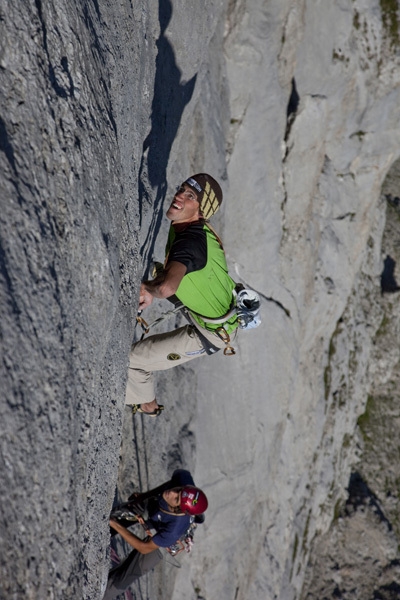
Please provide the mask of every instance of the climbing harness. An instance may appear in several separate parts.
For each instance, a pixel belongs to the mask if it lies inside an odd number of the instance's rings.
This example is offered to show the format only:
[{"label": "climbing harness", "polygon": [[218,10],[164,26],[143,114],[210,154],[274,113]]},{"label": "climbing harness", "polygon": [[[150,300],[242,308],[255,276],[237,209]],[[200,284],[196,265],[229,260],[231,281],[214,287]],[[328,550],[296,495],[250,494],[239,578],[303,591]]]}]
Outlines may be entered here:
[{"label": "climbing harness", "polygon": [[[241,329],[249,329],[257,327],[261,324],[260,309],[260,299],[258,294],[253,290],[244,288],[243,284],[237,284],[232,291],[233,299],[230,309],[225,315],[217,318],[209,318],[189,310],[181,303],[176,304],[174,308],[166,312],[149,324],[145,321],[141,315],[142,310],[138,312],[136,319],[143,331],[141,340],[149,333],[150,329],[159,323],[180,311],[182,311],[191,323],[194,324],[189,314],[192,313],[208,324],[221,325],[215,329],[215,333],[226,345],[223,352],[225,356],[233,356],[236,352],[232,346],[230,337],[224,326],[233,317],[237,314],[238,327]],[[205,349],[208,355],[214,353],[220,349],[214,346],[201,335],[200,329],[196,326],[196,331],[206,344]]]}]

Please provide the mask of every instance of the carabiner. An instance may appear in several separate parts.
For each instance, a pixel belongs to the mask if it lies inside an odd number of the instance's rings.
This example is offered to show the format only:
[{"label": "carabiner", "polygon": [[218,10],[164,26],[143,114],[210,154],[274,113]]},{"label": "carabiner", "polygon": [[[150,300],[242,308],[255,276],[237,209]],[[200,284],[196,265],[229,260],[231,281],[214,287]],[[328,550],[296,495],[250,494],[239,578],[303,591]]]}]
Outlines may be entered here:
[{"label": "carabiner", "polygon": [[136,318],[137,323],[139,323],[142,328],[144,332],[144,334],[148,334],[150,329],[147,322],[140,316],[141,312],[140,310]]},{"label": "carabiner", "polygon": [[228,333],[226,332],[225,328],[221,326],[216,329],[215,332],[220,338],[224,343],[229,344],[230,341],[230,337]]},{"label": "carabiner", "polygon": [[235,354],[236,353],[234,349],[230,344],[230,337],[225,328],[221,326],[215,330],[215,332],[226,345],[226,347],[223,352],[225,356],[231,356]]},{"label": "carabiner", "polygon": [[231,346],[229,345],[224,349],[223,354],[226,356],[231,356],[236,354],[235,349]]}]

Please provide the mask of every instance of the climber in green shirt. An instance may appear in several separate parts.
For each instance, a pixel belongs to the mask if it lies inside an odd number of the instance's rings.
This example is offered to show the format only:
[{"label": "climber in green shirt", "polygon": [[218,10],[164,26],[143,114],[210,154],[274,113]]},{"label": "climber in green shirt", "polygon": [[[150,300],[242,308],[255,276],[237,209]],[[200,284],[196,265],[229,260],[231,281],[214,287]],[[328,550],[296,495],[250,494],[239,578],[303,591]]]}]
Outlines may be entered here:
[{"label": "climber in green shirt", "polygon": [[189,324],[169,332],[150,336],[135,344],[131,352],[126,398],[126,403],[133,406],[133,411],[157,417],[163,408],[155,399],[153,371],[168,369],[203,355],[213,353],[223,348],[225,353],[234,353],[230,343],[235,336],[238,324],[237,315],[233,310],[235,283],[229,275],[224,251],[220,240],[207,221],[218,209],[222,201],[222,190],[214,178],[204,173],[191,176],[178,189],[166,214],[171,223],[166,250],[166,258],[164,266],[155,279],[143,282],[140,289],[139,310],[143,310],[149,306],[154,298],[169,298],[174,295],[183,305]]}]

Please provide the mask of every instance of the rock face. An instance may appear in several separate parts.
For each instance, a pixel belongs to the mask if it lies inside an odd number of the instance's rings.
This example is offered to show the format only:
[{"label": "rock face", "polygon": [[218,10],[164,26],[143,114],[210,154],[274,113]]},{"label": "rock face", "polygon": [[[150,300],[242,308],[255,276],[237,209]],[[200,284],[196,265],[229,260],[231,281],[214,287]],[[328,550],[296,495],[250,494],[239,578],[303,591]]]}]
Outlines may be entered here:
[{"label": "rock face", "polygon": [[373,312],[380,317],[380,324],[373,339],[371,359],[369,367],[371,384],[365,410],[358,420],[356,433],[358,459],[350,478],[346,502],[337,504],[334,520],[328,532],[316,538],[306,574],[302,598],[309,600],[313,598],[381,598],[385,600],[394,600],[399,597],[400,590],[399,549],[400,531],[399,522],[399,469],[398,465],[399,439],[399,355],[398,340],[400,319],[397,299],[400,255],[399,250],[399,203],[400,165],[398,160],[389,171],[382,189],[382,201],[387,203],[386,220],[382,241],[382,254],[384,265],[381,280],[381,295],[375,299]]},{"label": "rock face", "polygon": [[[398,230],[397,183],[380,193],[386,175],[400,154],[400,87],[398,18],[396,2],[334,0],[329,3],[308,3],[302,0],[214,2],[175,1],[143,2],[24,2],[17,8],[0,1],[1,321],[2,360],[1,447],[1,598],[101,598],[109,566],[108,516],[115,490],[123,500],[134,489],[160,484],[177,465],[189,468],[209,496],[210,510],[196,537],[195,550],[179,570],[166,562],[135,586],[135,598],[280,599],[335,597],[336,589],[363,599],[399,585],[397,540],[396,399],[398,371],[397,248]],[[162,259],[167,228],[164,202],[184,176],[204,169],[221,180],[226,199],[213,224],[222,235],[233,276],[259,292],[263,300],[263,327],[240,334],[235,357],[217,356],[159,375],[157,393],[168,409],[160,420],[133,419],[124,404],[127,362],[134,331],[139,281],[153,259]],[[372,563],[368,552],[352,552],[351,545],[368,529],[372,542],[383,547],[370,587],[363,573]],[[351,473],[358,473],[364,495],[346,497]],[[318,563],[323,548],[336,548],[343,545],[344,555]],[[353,557],[348,584],[343,571],[332,575],[348,554]],[[388,455],[378,438],[394,438]],[[147,317],[151,320],[164,304],[157,303]]]},{"label": "rock face", "polygon": [[[121,159],[119,132],[125,125],[122,112],[112,98],[110,74],[113,53],[118,54],[112,36],[102,36],[102,16],[90,2],[77,11],[75,5],[37,2],[12,7],[1,3],[1,236],[2,376],[1,431],[2,564],[0,596],[4,598],[40,598],[83,597],[85,585],[89,590],[87,597],[99,595],[99,566],[103,563],[108,537],[105,525],[112,497],[118,458],[124,376],[119,373],[127,361],[128,333],[133,319],[138,266],[137,202],[129,201],[133,191],[128,157]],[[124,20],[122,8],[118,18]]]}]

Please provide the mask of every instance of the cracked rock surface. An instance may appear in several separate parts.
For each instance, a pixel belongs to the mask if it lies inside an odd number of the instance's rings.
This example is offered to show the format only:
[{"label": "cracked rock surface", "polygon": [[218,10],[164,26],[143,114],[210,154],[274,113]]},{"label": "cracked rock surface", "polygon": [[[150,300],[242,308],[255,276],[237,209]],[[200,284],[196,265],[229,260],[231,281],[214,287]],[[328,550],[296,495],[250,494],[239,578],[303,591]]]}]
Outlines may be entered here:
[{"label": "cracked rock surface", "polygon": [[[1,310],[0,497],[2,506],[0,596],[6,598],[101,598],[110,564],[108,516],[114,500],[163,482],[177,466],[189,468],[210,499],[207,518],[196,534],[194,550],[178,570],[165,561],[131,588],[135,599],[268,599],[333,598],[363,582],[353,597],[364,600],[376,592],[386,599],[397,590],[398,483],[397,462],[397,441],[398,315],[398,182],[400,82],[398,16],[395,3],[372,0],[338,0],[313,4],[304,0],[170,1],[132,3],[128,0],[21,2],[16,6],[0,0],[0,294]],[[135,327],[138,287],[154,260],[163,261],[168,224],[163,215],[174,188],[191,173],[208,171],[220,181],[226,198],[212,224],[222,236],[232,277],[259,292],[262,299],[262,327],[239,335],[235,357],[211,356],[157,376],[157,396],[167,408],[159,419],[132,418],[123,401],[130,344],[141,334]],[[356,502],[349,502],[349,480],[357,474],[367,492]],[[145,318],[150,321],[159,315],[166,303],[156,302]],[[179,324],[179,319],[162,323],[158,332]],[[357,542],[367,539],[371,552]],[[332,552],[341,543],[343,556]],[[327,548],[327,561],[317,561]]]}]

